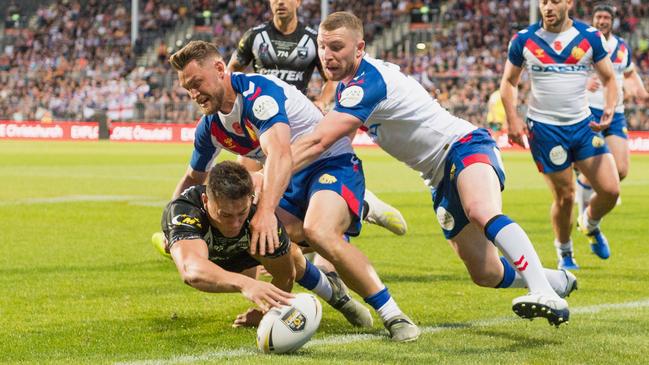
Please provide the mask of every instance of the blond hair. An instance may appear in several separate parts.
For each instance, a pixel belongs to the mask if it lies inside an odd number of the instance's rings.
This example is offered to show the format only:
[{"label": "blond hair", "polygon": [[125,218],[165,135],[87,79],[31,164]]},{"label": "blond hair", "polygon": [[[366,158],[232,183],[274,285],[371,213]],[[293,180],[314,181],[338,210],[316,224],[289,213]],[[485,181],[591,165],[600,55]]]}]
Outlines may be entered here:
[{"label": "blond hair", "polygon": [[342,11],[344,12],[335,12],[328,15],[324,21],[320,24],[320,28],[326,31],[332,31],[343,27],[348,29],[359,35],[362,40],[364,36],[363,26],[362,21],[352,13]]},{"label": "blond hair", "polygon": [[201,64],[206,59],[213,56],[220,59],[221,55],[215,45],[211,43],[203,41],[191,41],[181,49],[170,56],[169,61],[172,67],[177,71],[182,71],[191,61],[196,60]]}]

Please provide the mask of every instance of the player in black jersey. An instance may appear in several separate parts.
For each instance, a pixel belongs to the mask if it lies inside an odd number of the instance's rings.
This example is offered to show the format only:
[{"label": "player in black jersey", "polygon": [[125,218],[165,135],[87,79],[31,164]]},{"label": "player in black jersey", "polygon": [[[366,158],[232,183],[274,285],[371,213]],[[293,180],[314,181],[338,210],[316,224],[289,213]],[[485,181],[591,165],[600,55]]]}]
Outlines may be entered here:
[{"label": "player in black jersey", "polygon": [[[209,172],[206,185],[191,186],[166,206],[162,219],[163,237],[158,237],[160,246],[170,254],[184,282],[199,290],[207,292],[240,292],[259,307],[238,316],[234,323],[235,327],[257,325],[263,313],[272,307],[287,304],[291,296],[290,292],[294,281],[318,295],[343,314],[351,324],[357,326],[372,327],[372,318],[368,309],[350,297],[346,288],[335,272],[325,274],[304,258],[300,250],[290,242],[281,224],[277,222],[280,245],[273,253],[262,256],[250,254],[250,222],[256,207],[252,204],[254,189],[250,175],[243,166],[234,162],[226,161],[214,166]],[[240,273],[246,269],[262,264],[273,277],[271,283],[256,280]]]},{"label": "player in black jersey", "polygon": [[[326,78],[317,52],[317,31],[299,22],[297,15],[297,10],[300,4],[301,0],[269,0],[270,6],[273,16],[272,20],[252,28],[245,33],[239,43],[236,51],[232,56],[228,65],[229,71],[243,72],[251,62],[256,73],[273,75],[294,86],[306,95],[309,82],[316,67],[325,82],[318,100],[313,101],[322,111],[327,110],[333,99],[336,83]],[[404,235],[407,230],[406,221],[397,209],[382,201],[374,194],[366,189],[364,205],[364,220],[383,227],[398,235]],[[244,158],[238,160],[253,172],[261,168],[255,162]]]}]

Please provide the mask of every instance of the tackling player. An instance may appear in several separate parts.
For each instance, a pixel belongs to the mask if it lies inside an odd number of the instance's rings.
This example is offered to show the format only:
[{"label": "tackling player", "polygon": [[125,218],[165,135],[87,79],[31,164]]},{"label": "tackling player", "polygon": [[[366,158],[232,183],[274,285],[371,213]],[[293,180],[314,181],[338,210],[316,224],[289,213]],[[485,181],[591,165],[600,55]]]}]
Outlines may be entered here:
[{"label": "tackling player", "polygon": [[[301,0],[269,0],[272,16],[272,20],[249,29],[240,40],[236,51],[232,56],[227,68],[232,72],[243,72],[251,62],[256,73],[276,76],[289,84],[293,85],[306,95],[309,82],[316,67],[325,82],[318,100],[313,102],[322,110],[327,110],[332,101],[336,83],[328,79],[324,73],[317,52],[316,42],[317,32],[311,28],[298,21],[297,11],[301,3]],[[370,223],[376,224],[385,228],[398,235],[404,235],[407,230],[407,224],[401,213],[395,208],[380,200],[375,194],[367,190],[364,199],[363,219]],[[256,166],[245,161],[239,160],[251,170],[255,170]]]},{"label": "tackling player", "polygon": [[[629,155],[627,123],[624,113],[624,100],[623,85],[625,91],[644,99],[649,99],[649,94],[645,88],[632,62],[631,49],[623,39],[612,34],[613,21],[615,17],[615,8],[606,2],[594,6],[593,19],[593,24],[604,36],[607,42],[609,56],[612,62],[616,80],[618,100],[610,127],[602,132],[615,161],[620,182],[627,176],[629,168]],[[600,120],[605,104],[605,90],[596,74],[587,81],[587,95],[591,111],[596,119]],[[576,193],[579,215],[578,222],[580,222],[592,196],[593,191],[587,178],[583,175],[579,175],[577,180]],[[591,243],[591,249],[600,257],[605,259],[610,255],[610,251],[601,251],[592,237],[588,236]]]},{"label": "tackling player", "polygon": [[[504,173],[496,144],[488,132],[450,114],[437,103],[418,82],[400,72],[398,66],[372,58],[364,53],[363,26],[356,16],[347,12],[331,13],[321,24],[318,37],[319,54],[328,77],[339,82],[334,107],[317,126],[314,131],[297,140],[293,146],[294,169],[299,169],[325,151],[339,138],[346,136],[360,128],[367,131],[374,141],[389,154],[421,173],[432,193],[434,209],[445,236],[454,250],[464,262],[473,281],[480,286],[499,288],[529,287],[530,293],[513,300],[513,310],[523,318],[546,317],[551,324],[559,325],[569,319],[568,303],[558,295],[567,296],[576,286],[576,278],[569,272],[543,269],[534,248],[522,228],[501,212],[501,191],[504,186]],[[499,258],[497,246],[506,257]]]},{"label": "tackling player", "polygon": [[[271,307],[289,303],[293,281],[314,292],[343,314],[355,326],[371,326],[371,316],[368,310],[350,296],[340,278],[334,273],[325,274],[304,258],[300,250],[292,245],[280,224],[277,229],[281,245],[270,255],[249,254],[250,238],[250,222],[256,208],[252,203],[254,190],[250,175],[243,166],[234,162],[226,161],[217,164],[209,171],[206,185],[198,185],[188,188],[176,199],[167,204],[162,217],[162,227],[164,239],[181,277],[185,283],[199,290],[212,293],[229,292],[240,292],[262,310],[253,310],[238,316],[234,323],[235,326],[250,326],[258,324],[262,316]],[[259,281],[240,274],[244,270],[262,264],[273,276],[272,283]]]},{"label": "tackling player", "polygon": [[[354,155],[350,139],[345,136],[332,145],[321,157],[292,176],[291,141],[312,130],[322,117],[320,110],[295,88],[273,76],[253,74],[229,73],[215,46],[207,42],[192,41],[170,57],[170,63],[178,72],[180,83],[199,106],[204,114],[196,130],[194,150],[189,169],[179,183],[177,190],[182,190],[194,181],[202,181],[209,165],[223,148],[235,153],[262,162],[265,170],[259,204],[250,224],[251,229],[250,252],[262,256],[268,253],[273,254],[278,247],[276,211],[293,242],[307,241],[316,252],[332,263],[346,284],[365,299],[376,310],[395,341],[411,341],[418,337],[419,329],[400,309],[383,284],[365,255],[343,239],[343,234],[354,236],[360,233],[364,188],[364,177],[361,161]],[[272,233],[265,230],[272,227]]]},{"label": "tackling player", "polygon": [[[614,208],[619,192],[619,180],[614,161],[601,132],[609,127],[617,98],[615,79],[603,36],[597,29],[571,19],[568,14],[573,4],[572,0],[543,0],[538,3],[543,20],[517,33],[512,39],[500,89],[507,116],[509,139],[523,147],[523,136],[528,134],[532,155],[538,168],[543,175],[553,194],[551,221],[554,229],[559,268],[578,269],[573,254],[574,250],[571,238],[573,204],[575,199],[573,164],[591,183],[594,193],[580,223],[594,242],[594,251],[602,258],[608,257],[608,242],[600,230],[600,223],[603,217]],[[586,98],[586,82],[592,65],[606,88],[602,113],[599,121],[591,114]],[[526,126],[516,112],[517,87],[524,66],[528,69],[531,81],[531,87]]]}]

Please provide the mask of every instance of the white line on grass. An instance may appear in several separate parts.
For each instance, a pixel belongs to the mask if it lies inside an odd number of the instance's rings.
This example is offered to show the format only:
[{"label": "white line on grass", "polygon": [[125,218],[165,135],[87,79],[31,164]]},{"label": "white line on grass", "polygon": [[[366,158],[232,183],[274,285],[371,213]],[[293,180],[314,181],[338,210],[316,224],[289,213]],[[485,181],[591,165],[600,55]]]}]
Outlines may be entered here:
[{"label": "white line on grass", "polygon": [[[197,355],[182,355],[164,359],[157,359],[129,362],[120,362],[115,364],[122,365],[142,365],[165,364],[176,364],[215,360],[260,355],[260,353],[251,346],[232,350],[213,351]],[[421,327],[422,332],[427,334],[478,327],[489,327],[520,320],[518,317],[512,316],[489,319],[472,321],[451,324],[444,326],[429,326]],[[306,347],[355,343],[360,342],[382,340],[386,339],[386,335],[370,334],[353,334],[351,335],[345,335],[329,336],[324,338],[311,341],[304,346]],[[642,308],[649,307],[649,298],[641,300],[629,302],[617,303],[607,303],[583,307],[571,308],[571,314],[592,314],[607,310],[613,310],[633,308]]]}]

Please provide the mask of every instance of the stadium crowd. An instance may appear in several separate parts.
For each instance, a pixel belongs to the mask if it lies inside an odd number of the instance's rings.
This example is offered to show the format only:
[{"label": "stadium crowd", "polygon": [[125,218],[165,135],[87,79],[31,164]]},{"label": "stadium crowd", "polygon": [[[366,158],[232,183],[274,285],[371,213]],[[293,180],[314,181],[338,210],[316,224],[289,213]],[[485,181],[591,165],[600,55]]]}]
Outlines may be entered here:
[{"label": "stadium crowd", "polygon": [[[27,120],[92,120],[97,110],[106,110],[110,119],[182,122],[195,121],[198,111],[178,83],[166,60],[173,48],[162,43],[158,50],[158,63],[145,67],[136,66],[136,58],[154,38],[171,29],[176,22],[191,19],[196,23],[195,34],[218,44],[223,55],[228,59],[245,30],[271,18],[267,1],[189,0],[185,2],[154,0],[142,1],[139,22],[143,36],[133,49],[130,44],[130,24],[129,1],[88,0],[59,0],[39,7],[34,14],[16,17],[20,12],[20,3],[11,2],[5,21],[5,41],[0,57],[0,119]],[[349,10],[364,17],[366,40],[376,37],[402,14],[411,14],[413,20],[421,20],[424,9],[431,24],[432,41],[415,54],[387,51],[381,57],[394,63],[418,80],[448,109],[473,123],[498,129],[502,127],[503,113],[489,113],[503,68],[509,40],[514,32],[527,24],[529,3],[524,0],[472,0],[428,1],[385,0],[381,1],[330,1],[330,10]],[[634,61],[649,86],[649,26],[641,21],[649,17],[649,3],[634,0],[620,3],[613,33],[625,36],[633,35]],[[649,118],[646,101],[635,99],[628,114],[630,129],[649,130]],[[303,0],[298,14],[302,22],[315,28],[320,18],[320,0]],[[575,17],[588,21],[593,5],[590,1],[576,1]],[[519,94],[523,108],[529,87],[525,82]],[[316,75],[312,83],[311,94],[316,94],[321,81]]]}]

